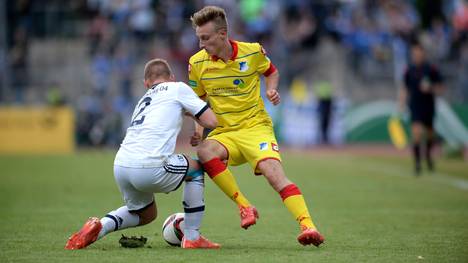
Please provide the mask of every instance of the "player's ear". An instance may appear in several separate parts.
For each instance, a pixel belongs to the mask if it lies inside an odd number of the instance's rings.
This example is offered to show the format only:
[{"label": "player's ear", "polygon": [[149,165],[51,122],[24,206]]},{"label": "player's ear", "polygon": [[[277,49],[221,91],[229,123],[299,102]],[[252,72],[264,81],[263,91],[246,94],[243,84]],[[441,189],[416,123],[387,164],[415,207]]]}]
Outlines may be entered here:
[{"label": "player's ear", "polygon": [[218,33],[223,40],[225,40],[227,37],[227,30],[223,28],[222,28],[218,30]]},{"label": "player's ear", "polygon": [[173,82],[174,80],[175,82],[175,78],[176,79],[174,74],[172,74],[169,76],[169,80]]},{"label": "player's ear", "polygon": [[146,79],[143,81],[144,83],[145,88],[149,88],[150,84],[148,79]]}]

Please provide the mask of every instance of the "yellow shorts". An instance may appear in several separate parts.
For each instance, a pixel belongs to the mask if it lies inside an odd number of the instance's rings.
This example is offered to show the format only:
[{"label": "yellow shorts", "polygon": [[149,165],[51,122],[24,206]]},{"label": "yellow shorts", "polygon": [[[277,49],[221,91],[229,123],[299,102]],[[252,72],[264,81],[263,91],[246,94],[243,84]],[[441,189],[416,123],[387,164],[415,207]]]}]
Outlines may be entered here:
[{"label": "yellow shorts", "polygon": [[257,125],[257,126],[251,128],[217,134],[212,136],[208,136],[207,140],[215,140],[226,148],[228,155],[228,165],[236,166],[249,162],[256,175],[260,175],[262,173],[258,170],[257,166],[260,161],[267,159],[274,159],[281,161],[278,144],[275,137],[272,127],[268,126]]}]

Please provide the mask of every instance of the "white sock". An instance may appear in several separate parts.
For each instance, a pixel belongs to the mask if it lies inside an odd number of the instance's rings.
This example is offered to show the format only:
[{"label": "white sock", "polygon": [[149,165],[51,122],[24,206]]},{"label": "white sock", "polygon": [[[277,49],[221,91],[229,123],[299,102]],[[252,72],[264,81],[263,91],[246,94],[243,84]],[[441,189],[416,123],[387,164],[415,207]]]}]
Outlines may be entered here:
[{"label": "white sock", "polygon": [[138,215],[130,213],[125,205],[115,210],[110,212],[104,217],[100,219],[100,221],[103,227],[100,232],[98,238],[99,239],[111,232],[127,228],[138,226],[140,219]]},{"label": "white sock", "polygon": [[204,181],[203,176],[198,176],[190,181],[186,181],[183,194],[183,203],[185,215],[183,233],[184,231],[184,237],[188,240],[197,240],[200,235],[199,230],[204,213],[205,208],[203,196],[204,188]]}]

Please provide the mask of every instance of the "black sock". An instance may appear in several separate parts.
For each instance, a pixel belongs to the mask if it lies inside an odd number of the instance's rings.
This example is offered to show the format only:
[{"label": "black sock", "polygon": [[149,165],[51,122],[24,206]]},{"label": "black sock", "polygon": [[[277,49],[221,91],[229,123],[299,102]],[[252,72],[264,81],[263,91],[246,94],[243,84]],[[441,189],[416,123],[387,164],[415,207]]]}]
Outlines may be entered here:
[{"label": "black sock", "polygon": [[413,155],[415,163],[416,172],[419,172],[420,168],[420,160],[421,158],[420,147],[419,143],[415,143],[414,145],[413,143]]},{"label": "black sock", "polygon": [[431,154],[432,150],[433,143],[432,139],[428,139],[426,142],[426,147],[425,151],[426,159],[429,170],[433,170],[433,163]]}]

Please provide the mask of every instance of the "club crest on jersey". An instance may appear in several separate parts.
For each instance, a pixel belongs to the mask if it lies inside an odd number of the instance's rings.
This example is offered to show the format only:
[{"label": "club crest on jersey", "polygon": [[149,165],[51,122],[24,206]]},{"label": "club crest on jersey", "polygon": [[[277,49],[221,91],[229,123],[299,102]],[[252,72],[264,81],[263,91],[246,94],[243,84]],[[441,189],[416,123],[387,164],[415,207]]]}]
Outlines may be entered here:
[{"label": "club crest on jersey", "polygon": [[276,144],[272,142],[271,145],[273,151],[279,152],[279,146]]},{"label": "club crest on jersey", "polygon": [[241,61],[243,62],[239,62],[239,70],[242,72],[244,72],[248,70],[249,68],[248,63],[247,65],[247,61]]},{"label": "club crest on jersey", "polygon": [[268,150],[268,143],[264,142],[263,142],[259,144],[259,147],[261,151]]}]

